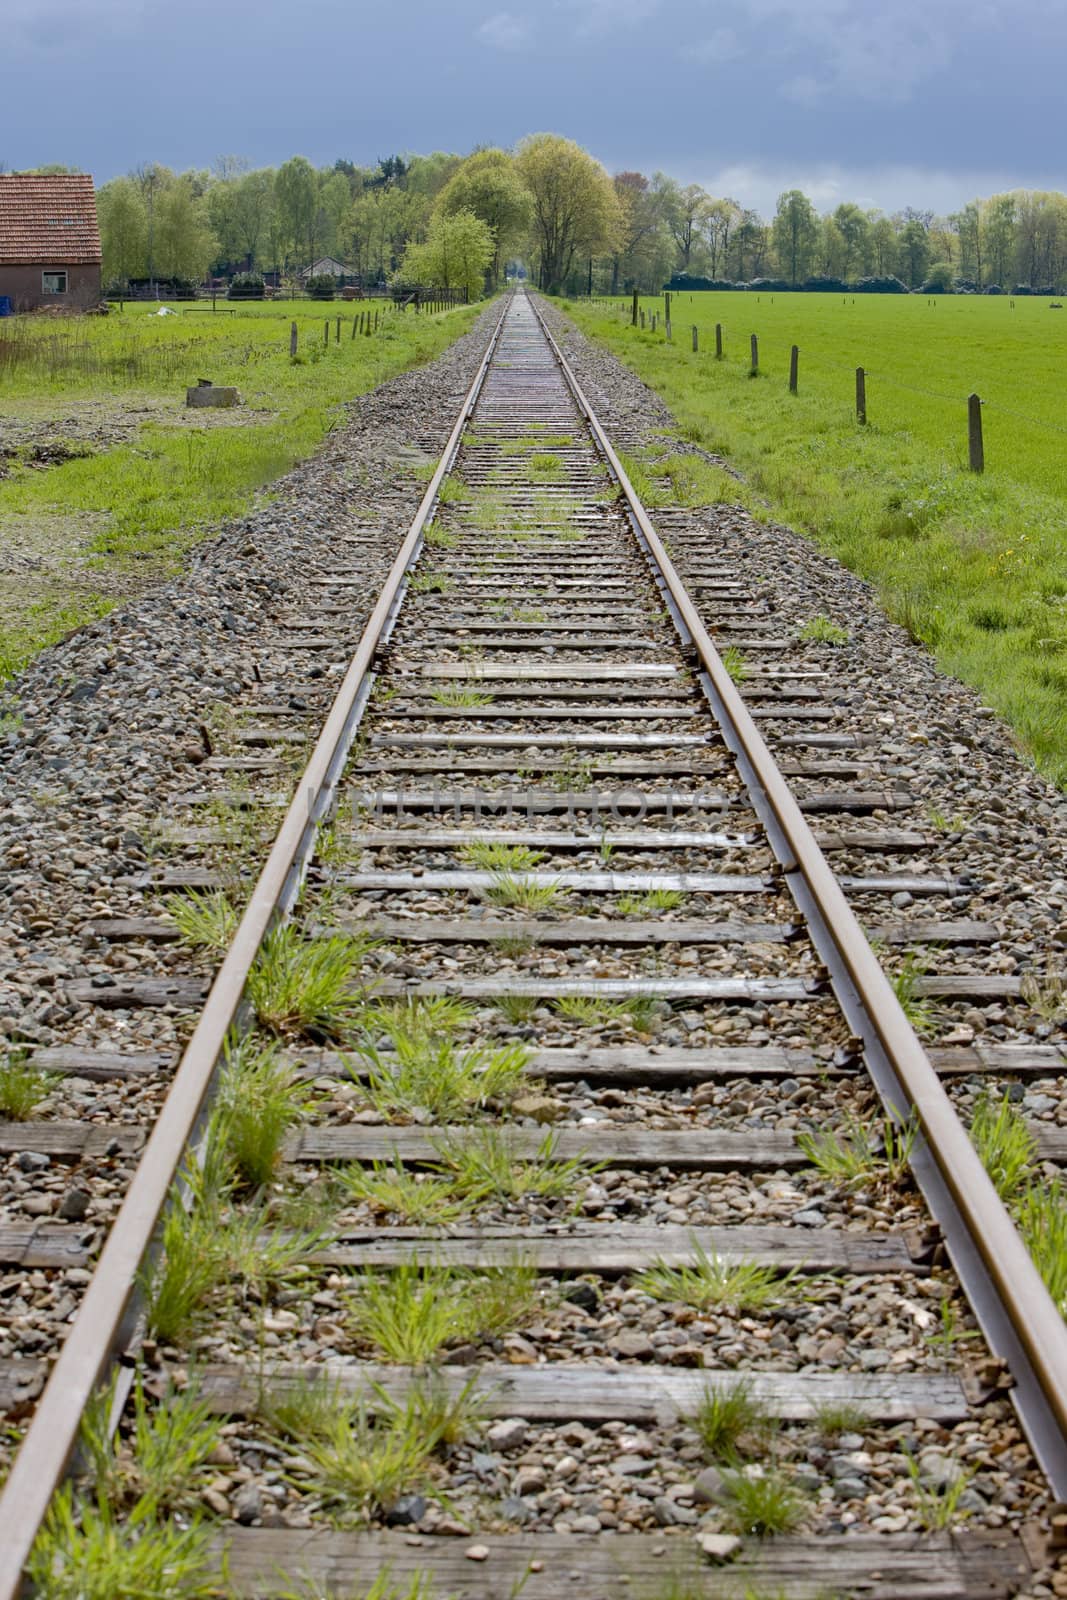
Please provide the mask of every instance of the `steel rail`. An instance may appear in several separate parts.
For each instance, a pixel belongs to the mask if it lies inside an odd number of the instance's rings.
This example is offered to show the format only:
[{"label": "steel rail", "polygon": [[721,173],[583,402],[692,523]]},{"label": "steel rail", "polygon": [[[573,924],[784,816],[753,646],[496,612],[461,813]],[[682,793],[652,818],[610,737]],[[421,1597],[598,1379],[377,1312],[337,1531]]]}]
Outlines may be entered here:
[{"label": "steel rail", "polygon": [[16,1600],[33,1542],[74,1450],[83,1411],[122,1340],[124,1315],[176,1175],[209,1095],[220,1054],[240,1008],[248,975],[264,938],[292,895],[312,850],[317,827],[327,812],[373,682],[373,659],[399,608],[409,571],[421,549],[424,531],[486,377],[508,312],[506,301],[440,459],[378,597],[220,969],[102,1251],[84,1299],[49,1378],[0,1497],[0,1600]]},{"label": "steel rail", "polygon": [[1067,1500],[1067,1327],[926,1054],[793,795],[715,647],[682,581],[575,375],[531,297],[531,305],[575,399],[625,499],[675,621],[700,658],[701,676],[728,741],[738,756],[758,810],[769,821],[771,840],[849,1021],[863,1041],[872,1079],[885,1104],[899,1117],[914,1115],[922,1134],[911,1159],[915,1177],[943,1233],[952,1263],[994,1354],[1006,1362],[1015,1384],[1012,1396],[1022,1426],[1056,1497]]}]

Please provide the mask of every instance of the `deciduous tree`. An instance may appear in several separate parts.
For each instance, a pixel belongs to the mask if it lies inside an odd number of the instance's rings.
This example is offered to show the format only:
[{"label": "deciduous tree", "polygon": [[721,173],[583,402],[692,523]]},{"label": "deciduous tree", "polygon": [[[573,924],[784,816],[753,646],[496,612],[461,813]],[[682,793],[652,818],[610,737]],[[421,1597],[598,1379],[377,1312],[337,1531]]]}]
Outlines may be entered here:
[{"label": "deciduous tree", "polygon": [[576,262],[610,253],[620,218],[616,193],[603,167],[573,141],[555,135],[541,134],[527,138],[518,147],[517,167],[533,199],[532,237],[537,261],[539,286],[548,293],[558,293]]}]

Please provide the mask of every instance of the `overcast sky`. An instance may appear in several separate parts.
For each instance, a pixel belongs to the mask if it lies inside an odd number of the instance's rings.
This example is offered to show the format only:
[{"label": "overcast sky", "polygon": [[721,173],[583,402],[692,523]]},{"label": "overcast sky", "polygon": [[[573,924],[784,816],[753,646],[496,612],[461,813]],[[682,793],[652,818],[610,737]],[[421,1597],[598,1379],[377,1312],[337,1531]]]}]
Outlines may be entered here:
[{"label": "overcast sky", "polygon": [[909,203],[947,212],[975,195],[1013,187],[1067,188],[1063,118],[1067,49],[1065,0],[881,0],[877,10],[846,0],[546,0],[528,8],[513,0],[289,0],[3,0],[0,9],[0,161],[17,168],[59,161],[91,171],[99,183],[149,159],[177,168],[209,165],[224,152],[272,165],[297,152],[322,165],[342,156],[364,164],[395,151],[467,150],[479,143],[510,144],[528,132],[565,132],[589,148],[610,169],[663,170],[769,214],[781,189],[801,186],[823,210],[846,198],[890,211]]}]

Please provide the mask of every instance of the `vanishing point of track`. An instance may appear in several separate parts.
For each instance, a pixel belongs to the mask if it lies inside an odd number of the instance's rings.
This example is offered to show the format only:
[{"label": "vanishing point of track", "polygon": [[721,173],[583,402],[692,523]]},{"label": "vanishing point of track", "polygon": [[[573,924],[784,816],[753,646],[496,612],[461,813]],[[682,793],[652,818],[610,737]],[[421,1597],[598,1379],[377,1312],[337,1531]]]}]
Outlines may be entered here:
[{"label": "vanishing point of track", "polygon": [[[529,297],[511,296],[418,512],[360,641],[210,994],[0,1500],[0,1600],[16,1596],[29,1547],[75,1446],[80,1415],[111,1363],[137,1336],[136,1280],[186,1150],[201,1128],[226,1034],[244,1019],[245,980],[269,929],[326,880],[350,901],[352,917],[409,955],[402,992],[449,993],[478,1004],[503,993],[532,1000],[648,1001],[713,1017],[716,1008],[758,1006],[774,1038],[749,1046],[556,1047],[530,1023],[531,1074],[552,1084],[613,1084],[646,1092],[832,1067],[836,1074],[869,1074],[889,1118],[919,1127],[910,1164],[990,1348],[1009,1368],[1020,1422],[1057,1498],[1067,1498],[1067,1333],[845,897],[890,895],[906,882],[899,874],[837,879],[604,432]],[[844,1232],[798,1237],[787,1227],[704,1230],[599,1221],[483,1232],[473,1226],[366,1240],[351,1261],[389,1266],[412,1257],[493,1266],[517,1252],[548,1275],[615,1274],[661,1259],[689,1260],[695,1243],[716,1254],[847,1273],[922,1265],[885,1234],[878,1249]],[[683,1414],[711,1369],[559,1363],[486,1369],[484,1389],[497,1416],[639,1420]],[[776,1169],[797,1164],[793,1138],[695,1114],[683,1130],[592,1119],[559,1131],[556,1151],[619,1167],[669,1173]],[[781,1416],[805,1417],[825,1398],[850,1397],[885,1421],[953,1407],[905,1376],[808,1373],[760,1376]],[[563,1591],[562,1571],[580,1562],[592,1592],[655,1561],[637,1540],[602,1537],[572,1550],[564,1534],[517,1549],[534,1597]],[[309,1124],[293,1159],[424,1162],[434,1149],[432,1127]],[[543,855],[522,877],[551,907],[538,913],[480,906],[495,873],[470,866],[465,847],[496,841]],[[358,871],[315,864],[317,829],[353,794],[364,802],[349,842],[362,852]],[[234,1540],[234,1571],[251,1585],[286,1557],[285,1537],[251,1528]],[[410,1560],[452,1587],[507,1584],[421,1542]],[[568,954],[548,974],[504,960],[502,939]],[[679,914],[624,915],[620,903],[659,891],[685,897]],[[397,1550],[368,1536],[367,1555],[335,1570],[367,1578]],[[760,663],[761,680],[788,705],[797,678]],[[821,750],[798,694],[795,749]],[[221,1375],[219,1409],[241,1410],[239,1374]],[[539,479],[529,463],[542,440],[563,471]],[[514,1152],[536,1155],[544,1130],[519,1124]],[[431,550],[424,537],[436,513],[455,538]],[[345,582],[324,586],[324,605],[344,606]],[[438,493],[454,471],[472,498]],[[408,584],[416,569],[439,576],[440,586]],[[444,1366],[445,1380],[461,1387],[472,1372]],[[727,592],[730,571],[702,572]],[[507,526],[486,523],[487,496]],[[528,1568],[534,1544],[549,1554]],[[851,793],[841,810],[863,811]]]}]

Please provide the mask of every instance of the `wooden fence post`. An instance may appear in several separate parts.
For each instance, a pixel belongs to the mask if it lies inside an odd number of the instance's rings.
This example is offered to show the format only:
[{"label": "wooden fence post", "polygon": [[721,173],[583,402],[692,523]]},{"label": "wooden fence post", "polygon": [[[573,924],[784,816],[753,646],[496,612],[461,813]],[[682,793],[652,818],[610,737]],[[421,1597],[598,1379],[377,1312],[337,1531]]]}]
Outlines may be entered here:
[{"label": "wooden fence post", "polygon": [[297,354],[298,344],[298,329],[297,324],[294,320],[291,324],[289,350],[291,360],[295,358]]},{"label": "wooden fence post", "polygon": [[327,317],[324,323],[324,343],[328,346],[329,338],[329,318]]},{"label": "wooden fence post", "polygon": [[341,317],[339,313],[336,317],[335,336],[335,342],[340,344],[341,326]]},{"label": "wooden fence post", "polygon": [[758,336],[753,333],[750,337],[750,372],[753,376],[758,373],[759,365]]},{"label": "wooden fence post", "polygon": [[865,374],[865,370],[859,366],[856,370],[856,408],[857,420],[862,426],[867,424]]},{"label": "wooden fence post", "polygon": [[366,318],[365,333],[367,337],[370,337],[372,332],[371,319],[371,314],[368,307]]},{"label": "wooden fence post", "polygon": [[635,288],[632,298],[632,310],[631,325],[637,328],[639,313],[639,294]]},{"label": "wooden fence post", "polygon": [[665,322],[669,327],[671,320],[671,294],[668,292],[664,292],[664,312]]},{"label": "wooden fence post", "polygon": [[646,314],[643,308],[640,312],[640,326],[643,331],[646,325]]},{"label": "wooden fence post", "polygon": [[692,325],[692,353],[698,353],[698,329],[697,325]]},{"label": "wooden fence post", "polygon": [[722,360],[723,356],[723,336],[721,324],[717,323],[715,326],[716,351],[715,356],[716,360]]},{"label": "wooden fence post", "polygon": [[672,327],[670,319],[668,317],[665,322],[665,334],[667,342],[672,342]]},{"label": "wooden fence post", "polygon": [[791,348],[790,360],[789,389],[790,393],[796,394],[798,391],[798,368],[799,348],[794,344]]},{"label": "wooden fence post", "polygon": [[353,318],[351,338],[354,340],[356,338],[358,323],[358,313],[354,313]]},{"label": "wooden fence post", "polygon": [[968,399],[969,443],[969,460],[970,470],[977,473],[984,473],[984,450],[982,412],[982,401],[976,393],[972,393]]}]

